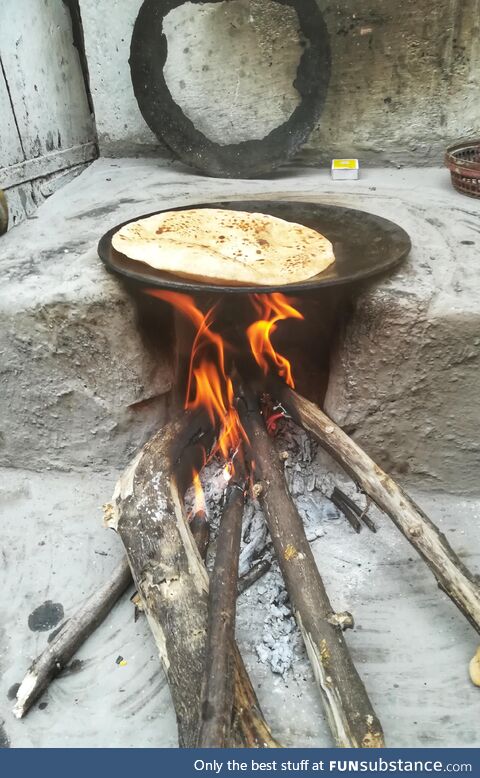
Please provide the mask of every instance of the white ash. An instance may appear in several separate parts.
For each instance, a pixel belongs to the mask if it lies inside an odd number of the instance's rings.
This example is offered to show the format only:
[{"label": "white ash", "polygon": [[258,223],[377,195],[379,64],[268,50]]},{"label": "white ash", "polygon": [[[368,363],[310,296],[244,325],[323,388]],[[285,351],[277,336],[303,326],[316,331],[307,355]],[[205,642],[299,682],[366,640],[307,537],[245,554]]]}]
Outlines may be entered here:
[{"label": "white ash", "polygon": [[265,558],[272,559],[271,544],[269,535],[263,513],[258,502],[251,500],[246,503],[244,514],[241,548],[239,563],[239,575],[241,576],[248,572],[256,561]]},{"label": "white ash", "polygon": [[[267,558],[272,561],[272,568],[250,589],[240,596],[249,598],[250,608],[263,611],[264,615],[262,632],[253,642],[259,660],[270,668],[272,672],[284,677],[290,672],[299,653],[303,651],[302,641],[292,613],[281,574],[273,556],[271,542],[261,507],[257,501],[249,499],[245,507],[239,565],[239,576],[245,575],[259,559]],[[329,498],[335,485],[351,496],[361,508],[365,508],[365,499],[348,477],[310,437],[307,433],[289,420],[284,420],[279,426],[275,441],[276,448],[284,463],[288,486],[304,524],[307,538],[311,543],[322,537],[332,520],[346,520]],[[211,569],[218,526],[222,512],[227,483],[224,474],[224,464],[213,461],[204,467],[200,475],[206,503],[205,507],[211,530],[211,541],[206,565]],[[187,512],[191,512],[195,503],[193,489],[189,489],[185,497]]]},{"label": "white ash", "polygon": [[[254,563],[265,557],[271,558],[271,551],[266,547],[269,543],[267,527],[260,506],[256,502],[249,500],[245,506],[239,563],[239,576],[243,575],[250,570]],[[227,485],[224,473],[224,464],[212,459],[202,470],[200,477],[205,499],[205,509],[210,528],[210,539],[209,552],[207,556],[207,568],[211,569],[213,563],[215,542],[222,513]],[[193,486],[185,493],[185,505],[188,516],[195,510],[195,496]]]},{"label": "white ash", "polygon": [[271,570],[261,580],[257,586],[255,593],[259,601],[266,610],[262,633],[259,641],[255,643],[255,650],[260,661],[269,666],[272,672],[285,676],[292,667],[297,652],[301,650],[301,638],[292,613],[287,593],[283,585],[283,580],[277,565],[275,563]]}]

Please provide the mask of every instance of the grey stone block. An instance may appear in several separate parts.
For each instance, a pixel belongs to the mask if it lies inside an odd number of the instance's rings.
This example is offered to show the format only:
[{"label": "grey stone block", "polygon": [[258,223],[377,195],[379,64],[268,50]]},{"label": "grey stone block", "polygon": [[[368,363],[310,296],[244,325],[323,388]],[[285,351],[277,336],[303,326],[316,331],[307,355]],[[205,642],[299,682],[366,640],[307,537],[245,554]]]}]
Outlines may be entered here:
[{"label": "grey stone block", "polygon": [[129,406],[145,398],[164,394],[170,387],[170,368],[167,360],[156,362],[143,345],[136,325],[134,308],[130,300],[118,288],[109,301],[87,300],[68,303],[55,301],[18,311],[15,316],[0,315],[0,347],[2,358],[0,369],[0,399],[4,410],[1,434],[0,464],[36,469],[47,467],[65,469],[90,465],[124,465],[150,432],[164,421],[165,400],[160,398],[136,411]]},{"label": "grey stone block", "polygon": [[[449,225],[447,209],[443,209],[444,222],[440,219],[437,229],[443,240],[429,245],[428,229],[422,236],[419,222],[411,233],[414,240],[412,255],[401,274],[389,281],[374,284],[356,300],[353,311],[340,333],[332,356],[330,378],[325,405],[327,412],[351,434],[386,471],[421,481],[423,485],[458,492],[478,492],[478,476],[480,464],[480,394],[479,390],[480,328],[479,282],[475,273],[476,253],[474,245],[455,240],[454,222]],[[473,228],[462,226],[467,239],[474,237]],[[438,207],[437,219],[443,211]]]}]

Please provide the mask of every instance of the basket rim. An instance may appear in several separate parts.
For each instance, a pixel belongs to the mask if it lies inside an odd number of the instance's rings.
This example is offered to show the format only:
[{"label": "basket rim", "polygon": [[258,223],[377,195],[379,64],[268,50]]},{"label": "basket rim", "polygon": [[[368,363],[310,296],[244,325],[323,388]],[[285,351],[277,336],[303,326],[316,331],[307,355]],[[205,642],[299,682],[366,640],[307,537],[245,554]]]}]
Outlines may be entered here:
[{"label": "basket rim", "polygon": [[468,170],[472,177],[480,176],[480,162],[474,162],[457,158],[456,154],[461,151],[471,148],[476,148],[480,150],[480,138],[474,139],[465,139],[458,141],[447,148],[444,160],[446,166],[453,172],[461,174],[468,174]]}]

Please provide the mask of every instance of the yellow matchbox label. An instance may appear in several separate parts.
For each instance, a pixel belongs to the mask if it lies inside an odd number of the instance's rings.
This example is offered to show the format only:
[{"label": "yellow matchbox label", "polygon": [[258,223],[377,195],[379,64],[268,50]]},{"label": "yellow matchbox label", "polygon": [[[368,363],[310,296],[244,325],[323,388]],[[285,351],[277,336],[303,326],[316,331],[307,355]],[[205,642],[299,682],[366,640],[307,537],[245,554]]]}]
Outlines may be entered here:
[{"label": "yellow matchbox label", "polygon": [[358,160],[354,159],[334,159],[332,162],[332,169],[358,169]]}]

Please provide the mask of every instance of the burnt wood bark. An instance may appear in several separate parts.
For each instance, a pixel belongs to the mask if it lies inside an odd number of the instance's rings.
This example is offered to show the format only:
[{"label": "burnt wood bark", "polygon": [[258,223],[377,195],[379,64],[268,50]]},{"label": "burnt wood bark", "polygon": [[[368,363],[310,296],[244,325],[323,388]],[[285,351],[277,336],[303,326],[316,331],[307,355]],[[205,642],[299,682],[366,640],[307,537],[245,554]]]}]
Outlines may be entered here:
[{"label": "burnt wood bark", "polygon": [[[181,497],[180,479],[174,472],[175,461],[182,450],[180,442],[183,438],[187,449],[189,441],[184,439],[190,422],[191,426],[190,439],[203,436],[201,426],[188,413],[173,422],[169,423],[148,442],[122,475],[117,483],[107,524],[117,531],[123,543],[148,622],[156,642],[169,685],[177,719],[179,742],[180,747],[195,747],[200,719],[201,678],[203,674],[208,583],[207,574],[192,535],[189,531]],[[202,462],[200,447],[191,446],[189,461],[190,472],[193,467],[199,470]]]},{"label": "burnt wood bark", "polygon": [[[369,500],[367,500],[367,505],[364,510],[360,509],[358,505],[347,495],[339,488],[335,487],[330,498],[344,514],[357,532],[361,531],[361,520],[371,532],[376,533],[377,529],[373,521],[368,517],[367,513]],[[352,518],[357,519],[358,525],[355,521],[351,521]],[[347,510],[350,511],[350,516],[347,515]]]},{"label": "burnt wood bark", "polygon": [[262,559],[252,565],[252,567],[243,575],[238,579],[238,593],[239,595],[246,591],[251,586],[271,569],[271,562],[267,559]]},{"label": "burnt wood bark", "polygon": [[[177,717],[180,747],[193,747],[197,745],[201,716],[201,688],[204,674],[207,621],[208,575],[188,526],[182,499],[193,467],[199,471],[203,463],[203,452],[200,442],[208,449],[211,442],[192,414],[185,414],[182,418],[167,425],[149,441],[120,478],[117,484],[109,513],[108,525],[116,529],[123,543],[151,630],[156,642],[169,685]],[[263,718],[237,648],[234,646],[235,668],[235,692],[232,729],[236,739],[227,744],[253,747],[278,747]]]},{"label": "burnt wood bark", "polygon": [[343,499],[343,493],[340,495],[335,487],[330,497],[331,502],[339,509],[357,534],[361,532],[362,526],[358,516],[354,509]]},{"label": "burnt wood bark", "polygon": [[438,528],[404,491],[339,427],[315,405],[286,387],[276,391],[293,419],[316,437],[320,443],[343,467],[374,502],[393,522],[424,560],[434,575],[440,588],[447,594],[476,630],[480,633],[480,587],[474,576],[462,562]]},{"label": "burnt wood bark", "polygon": [[202,701],[202,715],[198,746],[204,748],[225,748],[229,736],[232,717],[234,686],[234,656],[232,650],[235,634],[235,621],[238,578],[238,567],[244,503],[245,480],[242,472],[234,475],[234,481],[229,483],[226,492],[226,498],[217,536],[215,560],[209,583],[208,610],[208,622],[204,687]]},{"label": "burnt wood bark", "polygon": [[333,610],[303,528],[303,524],[287,488],[283,465],[266,430],[256,403],[249,397],[245,406],[240,405],[242,420],[250,441],[255,467],[256,490],[263,508],[270,533],[295,616],[317,681],[331,730],[337,745],[341,747],[382,747],[384,743],[382,728],[368,697],[364,686],[353,664],[338,621],[333,618]]},{"label": "burnt wood bark", "polygon": [[22,718],[49,685],[50,681],[62,671],[82,644],[105,618],[119,598],[132,582],[130,570],[127,560],[123,559],[113,572],[107,582],[87,599],[80,607],[63,625],[55,637],[34,661],[28,670],[17,692],[15,705],[13,711],[16,718]]}]

